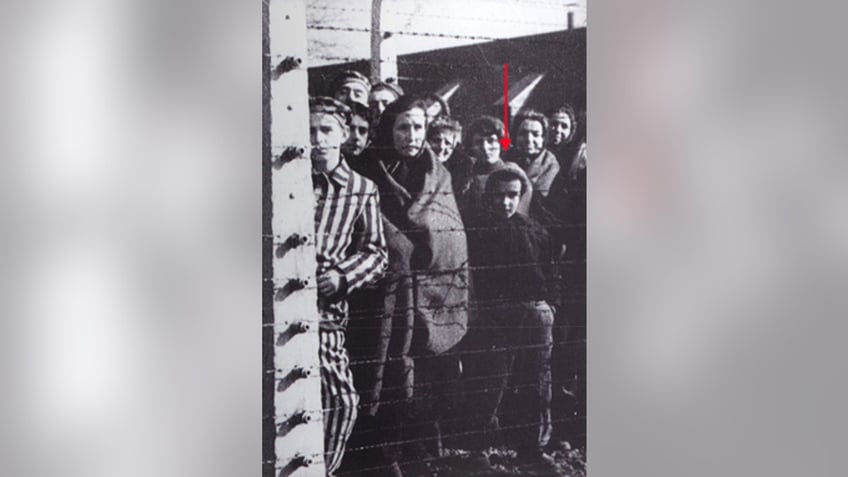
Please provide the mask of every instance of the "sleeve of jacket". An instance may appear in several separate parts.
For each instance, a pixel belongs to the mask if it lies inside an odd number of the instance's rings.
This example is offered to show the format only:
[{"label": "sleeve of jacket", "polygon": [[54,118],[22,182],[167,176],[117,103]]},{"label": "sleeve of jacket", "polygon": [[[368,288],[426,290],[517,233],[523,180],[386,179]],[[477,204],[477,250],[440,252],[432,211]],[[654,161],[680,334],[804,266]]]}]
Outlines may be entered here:
[{"label": "sleeve of jacket", "polygon": [[358,239],[353,242],[351,253],[342,261],[338,264],[337,268],[345,278],[346,293],[355,290],[382,277],[388,262],[386,245],[379,205],[379,195],[374,183],[366,180],[366,184],[362,210],[354,224],[354,233]]}]

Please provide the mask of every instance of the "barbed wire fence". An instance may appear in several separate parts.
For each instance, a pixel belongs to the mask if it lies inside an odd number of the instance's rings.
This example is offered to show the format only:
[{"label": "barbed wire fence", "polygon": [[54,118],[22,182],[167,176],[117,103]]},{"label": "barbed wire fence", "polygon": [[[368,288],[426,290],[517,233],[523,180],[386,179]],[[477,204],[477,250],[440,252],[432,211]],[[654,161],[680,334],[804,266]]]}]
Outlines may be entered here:
[{"label": "barbed wire fence", "polygon": [[[316,87],[307,83],[308,65],[316,61],[322,64],[368,65],[372,57],[323,54],[310,58],[307,39],[315,32],[361,34],[364,42],[372,32],[371,26],[354,26],[316,21],[315,9],[340,14],[368,14],[368,9],[329,5],[307,6],[305,0],[263,0],[263,382],[263,474],[276,477],[324,475],[322,416],[317,332],[322,320],[317,309],[317,289],[315,279],[315,232],[312,224],[315,201],[307,152],[309,148],[307,91]],[[381,301],[359,306],[349,320],[357,337],[368,336],[368,342],[347,341],[351,369],[362,371],[375,364],[387,367],[437,360],[447,365],[449,372],[425,382],[388,382],[381,386],[376,398],[362,399],[358,407],[362,416],[372,408],[387,409],[389,418],[376,427],[358,429],[345,454],[346,463],[336,475],[376,475],[391,468],[393,464],[367,462],[372,452],[417,445],[437,450],[433,453],[398,458],[398,463],[443,468],[467,453],[462,444],[487,436],[490,430],[468,427],[468,417],[461,412],[480,394],[502,391],[505,387],[496,381],[515,378],[515,371],[468,377],[464,372],[465,359],[476,355],[498,357],[544,348],[548,345],[510,343],[509,336],[535,327],[516,323],[497,323],[478,318],[488,313],[517,305],[512,299],[475,299],[456,307],[478,317],[468,323],[468,329],[503,335],[498,344],[480,348],[462,343],[441,354],[410,352],[400,355],[374,352],[395,343],[398,333],[414,336],[428,327],[426,322],[399,323],[387,317]],[[543,382],[552,386],[554,438],[585,444],[586,397],[573,389],[585,390],[586,301],[584,257],[559,258],[548,263],[564,269],[559,312],[553,325],[554,373]],[[423,68],[447,68],[459,76],[481,76],[500,72],[501,62],[487,60],[482,64],[409,58],[401,62]],[[494,270],[498,265],[468,265],[441,270],[409,270],[365,287],[360,293],[377,296],[394,281],[415,280],[423,276]],[[504,38],[471,34],[418,31],[388,31],[380,33],[431,40],[448,39],[475,42],[505,42]],[[522,421],[522,412],[506,408],[497,414],[506,423],[498,428],[502,436],[534,429],[539,423]],[[413,424],[403,413],[410,408],[446,405],[442,412],[415,419],[414,425],[440,428],[435,436],[404,432]],[[409,93],[433,84],[433,77],[399,73],[397,79]],[[394,307],[393,313],[451,310],[450,306],[411,304]],[[473,283],[447,284],[421,282],[417,285],[434,293],[443,287],[474,292]],[[523,42],[541,48],[562,43],[550,38],[524,38]],[[436,232],[475,232],[490,229],[464,225],[460,228],[442,228]],[[514,393],[543,383],[511,382],[507,389]],[[586,222],[557,225],[585,235]],[[569,66],[553,60],[537,68],[568,70]],[[458,19],[448,14],[420,14],[435,21]],[[565,8],[567,2],[529,2],[554,9]],[[540,262],[503,265],[507,268],[534,267]],[[550,29],[557,22],[539,21],[538,26]],[[517,72],[535,69],[519,64]],[[399,229],[396,233],[407,234],[415,230]],[[412,13],[388,10],[401,16]],[[397,58],[376,61],[398,62]],[[498,19],[483,19],[497,24]]]}]

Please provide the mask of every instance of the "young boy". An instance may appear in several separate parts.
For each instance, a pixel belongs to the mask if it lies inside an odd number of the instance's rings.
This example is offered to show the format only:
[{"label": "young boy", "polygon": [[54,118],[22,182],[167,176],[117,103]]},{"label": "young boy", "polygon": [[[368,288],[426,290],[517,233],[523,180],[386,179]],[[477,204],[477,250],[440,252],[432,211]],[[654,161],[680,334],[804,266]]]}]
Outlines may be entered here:
[{"label": "young boy", "polygon": [[[469,330],[465,346],[469,353],[463,357],[469,395],[473,397],[469,411],[474,427],[485,436],[497,431],[502,423],[513,429],[519,460],[528,465],[552,468],[552,462],[542,451],[549,441],[552,430],[551,407],[551,354],[553,343],[552,333],[554,310],[550,303],[556,298],[555,271],[551,237],[538,222],[518,212],[518,204],[528,185],[527,177],[516,164],[508,164],[489,175],[485,193],[486,209],[469,220],[467,229],[469,256],[477,302],[478,318]],[[477,437],[472,444],[479,452],[490,444],[487,439]],[[512,395],[516,398],[510,402],[502,402]]]},{"label": "young boy", "polygon": [[335,77],[331,84],[330,90],[333,94],[333,98],[343,103],[354,102],[367,106],[369,96],[371,89],[371,82],[366,76],[354,70],[345,70]]},{"label": "young boy", "polygon": [[385,81],[376,83],[373,86],[368,97],[368,105],[371,112],[371,118],[375,126],[388,105],[395,101],[400,97],[404,95],[403,89],[392,78]]},{"label": "young boy", "polygon": [[349,138],[342,144],[342,151],[348,160],[355,162],[368,144],[369,135],[370,129],[369,112],[368,108],[361,104],[355,102],[348,103],[352,113],[351,117]]},{"label": "young boy", "polygon": [[327,475],[332,475],[339,466],[357,415],[358,396],[354,387],[345,340],[348,307],[345,299],[350,292],[380,277],[387,266],[387,252],[379,208],[377,187],[374,183],[352,171],[341,156],[340,149],[347,138],[351,109],[330,97],[310,98],[310,126],[313,185],[316,197],[315,220],[317,263],[318,306],[321,317],[319,329],[322,390],[322,402],[324,411],[325,457]]}]

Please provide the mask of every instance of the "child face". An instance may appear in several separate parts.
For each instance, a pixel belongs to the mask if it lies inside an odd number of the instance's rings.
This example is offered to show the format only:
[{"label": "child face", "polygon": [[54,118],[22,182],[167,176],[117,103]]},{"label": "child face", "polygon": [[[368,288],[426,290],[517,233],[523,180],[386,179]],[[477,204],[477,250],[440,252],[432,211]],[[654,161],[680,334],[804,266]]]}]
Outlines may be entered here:
[{"label": "child face", "polygon": [[357,156],[361,154],[367,143],[369,131],[369,125],[368,121],[360,116],[354,115],[351,120],[350,131],[350,135],[348,139],[343,145],[344,152],[353,156]]},{"label": "child face", "polygon": [[317,112],[310,114],[310,121],[311,157],[313,168],[317,171],[328,172],[334,169],[338,164],[341,145],[344,143],[348,136],[348,132],[347,127],[343,127],[336,115]]},{"label": "child face", "polygon": [[428,143],[440,162],[445,163],[453,152],[456,146],[456,134],[449,131],[442,130],[436,132],[428,139]]},{"label": "child face", "polygon": [[529,119],[524,121],[519,125],[517,137],[515,139],[516,148],[523,154],[528,157],[536,157],[542,150],[543,146],[544,134],[543,125],[538,121]]},{"label": "child face", "polygon": [[472,134],[471,141],[471,154],[476,158],[490,163],[494,163],[500,159],[501,147],[498,136],[493,134],[487,136],[480,134]]},{"label": "child face", "polygon": [[415,157],[420,151],[424,143],[426,132],[426,119],[425,112],[421,109],[415,108],[406,111],[397,116],[393,128],[393,141],[395,150],[405,157]]},{"label": "child face", "polygon": [[572,133],[573,125],[570,117],[566,114],[557,113],[551,116],[549,121],[551,137],[551,144],[558,145],[563,143],[568,140]]},{"label": "child face", "polygon": [[366,105],[367,105],[369,92],[359,81],[349,81],[340,86],[334,97],[337,100],[344,103],[351,101]]},{"label": "child face", "polygon": [[490,210],[497,216],[506,219],[511,218],[516,212],[520,201],[521,191],[521,181],[517,179],[512,180],[495,182],[491,185],[491,189],[487,193]]},{"label": "child face", "polygon": [[396,94],[390,90],[383,88],[371,91],[368,101],[370,109],[374,118],[379,118],[385,110],[388,105],[397,100]]}]

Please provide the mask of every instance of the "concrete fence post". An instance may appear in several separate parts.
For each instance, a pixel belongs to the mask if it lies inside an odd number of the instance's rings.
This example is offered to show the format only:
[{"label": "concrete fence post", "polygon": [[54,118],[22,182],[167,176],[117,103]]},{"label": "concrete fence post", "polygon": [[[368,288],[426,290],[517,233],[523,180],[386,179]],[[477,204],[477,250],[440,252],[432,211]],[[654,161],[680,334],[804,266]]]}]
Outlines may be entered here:
[{"label": "concrete fence post", "polygon": [[273,456],[270,448],[265,449],[265,475],[305,477],[326,475],[323,457],[323,425],[319,355],[317,295],[315,284],[316,263],[314,229],[314,199],[311,176],[307,71],[307,29],[305,0],[266,0],[264,37],[265,93],[269,106],[264,111],[265,172],[264,183],[265,286],[264,347],[265,424],[263,432],[273,435]]}]

